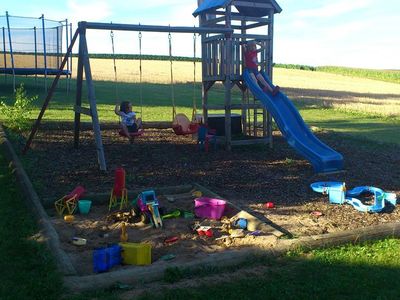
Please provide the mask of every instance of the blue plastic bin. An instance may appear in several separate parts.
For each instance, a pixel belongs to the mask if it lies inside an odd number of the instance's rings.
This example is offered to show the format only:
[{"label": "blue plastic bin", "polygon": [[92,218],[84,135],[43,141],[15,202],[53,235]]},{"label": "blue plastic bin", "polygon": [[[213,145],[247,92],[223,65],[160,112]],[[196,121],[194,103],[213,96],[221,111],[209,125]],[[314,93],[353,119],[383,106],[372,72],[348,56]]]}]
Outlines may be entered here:
[{"label": "blue plastic bin", "polygon": [[93,253],[93,269],[95,273],[99,273],[108,271],[110,269],[114,266],[116,265],[120,265],[122,261],[121,252],[122,248],[120,245],[116,244],[108,247],[100,248],[95,249]]}]

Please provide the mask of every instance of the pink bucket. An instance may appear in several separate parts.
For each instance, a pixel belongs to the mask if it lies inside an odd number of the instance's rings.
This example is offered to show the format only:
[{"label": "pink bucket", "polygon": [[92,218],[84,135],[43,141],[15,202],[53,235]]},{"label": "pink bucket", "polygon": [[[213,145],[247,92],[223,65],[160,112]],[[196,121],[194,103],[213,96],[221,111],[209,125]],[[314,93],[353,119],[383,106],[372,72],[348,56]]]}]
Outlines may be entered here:
[{"label": "pink bucket", "polygon": [[210,198],[206,197],[195,198],[195,215],[198,217],[202,218],[206,218],[218,220],[221,218],[224,212],[226,204],[226,201],[219,199]]}]

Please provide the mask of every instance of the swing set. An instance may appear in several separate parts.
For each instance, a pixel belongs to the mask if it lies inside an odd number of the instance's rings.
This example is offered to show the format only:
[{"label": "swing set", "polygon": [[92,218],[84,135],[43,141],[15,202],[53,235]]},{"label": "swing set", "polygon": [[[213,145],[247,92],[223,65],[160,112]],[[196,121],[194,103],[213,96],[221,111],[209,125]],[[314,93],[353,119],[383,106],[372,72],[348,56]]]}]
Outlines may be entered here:
[{"label": "swing set", "polygon": [[[93,128],[99,165],[101,170],[106,171],[107,169],[97,108],[97,104],[91,69],[86,36],[87,29],[96,30],[108,30],[112,31],[117,30],[124,31],[149,32],[164,32],[169,34],[173,33],[214,34],[223,34],[230,35],[234,31],[230,28],[220,27],[198,27],[176,26],[141,25],[109,23],[103,23],[80,21],[62,62],[58,72],[49,90],[40,112],[33,127],[23,150],[23,154],[27,152],[39,127],[44,114],[53,95],[56,87],[69,56],[77,39],[79,38],[79,46],[77,72],[77,82],[75,104],[74,109],[75,113],[74,126],[74,144],[75,148],[79,147],[81,113],[91,117]],[[171,86],[171,93],[173,104],[173,124],[174,132],[179,135],[191,134],[196,132],[192,124],[184,114],[177,114],[176,111],[173,87],[172,54],[172,42],[169,38],[170,44]],[[89,108],[82,106],[83,79],[84,75],[86,80]],[[193,116],[195,116],[196,108],[194,103]],[[117,79],[116,66],[115,68],[115,79]],[[141,69],[140,65],[140,74],[142,74]]]},{"label": "swing set", "polygon": [[[196,41],[197,43],[196,33],[193,33],[193,69],[194,67],[193,76],[193,104],[192,117],[191,122],[185,114],[176,112],[176,108],[174,86],[173,62],[172,47],[172,37],[171,32],[168,33],[169,51],[170,73],[171,99],[172,99],[172,129],[176,135],[189,135],[197,133],[199,125],[196,119],[197,110],[196,105]],[[139,87],[140,109],[140,115],[143,116],[143,105],[142,82],[142,34],[140,30],[138,35],[139,53]],[[118,86],[116,61],[115,57],[114,36],[113,30],[110,33],[112,48],[112,53],[114,73],[115,95],[118,103],[119,101]],[[128,136],[132,138],[140,136],[144,133],[144,129],[140,129],[136,132],[130,132]],[[118,132],[122,136],[126,137],[125,131],[121,130]]]},{"label": "swing set", "polygon": [[[142,61],[141,56],[142,58],[141,51],[142,47],[141,46],[142,33],[139,31],[138,37],[139,39],[139,87],[140,109],[140,115],[142,119],[143,117],[143,106],[142,85]],[[115,98],[117,102],[117,106],[120,102],[118,90],[118,84],[117,71],[115,54],[114,33],[111,29],[110,34],[112,49],[113,66],[114,74],[115,96]],[[119,130],[119,135],[123,137],[127,137],[133,140],[134,138],[139,137],[143,135],[144,131],[142,128],[138,128],[138,130],[134,132],[129,132],[129,136],[122,130],[123,129]]]}]

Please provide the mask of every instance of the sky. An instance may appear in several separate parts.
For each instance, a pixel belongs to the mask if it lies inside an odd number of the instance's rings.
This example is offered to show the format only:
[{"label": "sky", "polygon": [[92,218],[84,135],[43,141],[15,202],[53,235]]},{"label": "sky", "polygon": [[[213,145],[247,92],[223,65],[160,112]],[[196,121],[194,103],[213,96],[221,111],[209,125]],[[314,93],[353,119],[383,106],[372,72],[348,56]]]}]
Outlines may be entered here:
[{"label": "sky", "polygon": [[[400,1],[396,0],[379,1],[375,0],[277,0],[282,9],[281,14],[275,14],[274,33],[274,63],[299,64],[314,66],[329,65],[368,68],[389,69],[400,69]],[[14,16],[40,17],[43,13],[46,18],[54,20],[69,20],[75,30],[79,21],[107,22],[152,25],[193,26],[198,24],[198,20],[191,15],[197,7],[196,0],[88,0],[43,0],[37,1],[20,0],[16,1],[3,1],[3,10],[0,15],[5,15],[5,11]],[[144,32],[142,40],[142,53],[151,54],[168,55],[168,35]],[[111,53],[110,32],[92,30],[87,33],[89,53]],[[116,53],[138,53],[138,33],[114,32],[115,48]],[[172,34],[172,55],[193,56],[193,36],[189,34]]]}]

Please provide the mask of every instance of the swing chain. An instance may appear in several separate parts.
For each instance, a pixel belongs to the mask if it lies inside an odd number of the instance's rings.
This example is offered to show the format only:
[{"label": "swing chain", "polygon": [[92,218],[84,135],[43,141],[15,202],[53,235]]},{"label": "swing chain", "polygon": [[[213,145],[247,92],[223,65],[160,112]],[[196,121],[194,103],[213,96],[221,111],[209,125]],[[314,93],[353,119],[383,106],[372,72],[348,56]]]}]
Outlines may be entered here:
[{"label": "swing chain", "polygon": [[115,55],[114,38],[114,34],[112,30],[111,29],[110,34],[112,46],[112,56],[113,60],[114,74],[114,78],[115,92],[117,100],[119,99],[117,83],[117,71]]},{"label": "swing chain", "polygon": [[193,76],[193,106],[192,117],[192,121],[196,121],[197,108],[196,107],[196,43],[197,39],[196,34],[195,32],[193,35]]},{"label": "swing chain", "polygon": [[140,106],[140,115],[143,120],[143,100],[142,81],[142,33],[140,30],[138,34],[139,42],[139,88]]},{"label": "swing chain", "polygon": [[169,50],[170,68],[170,75],[171,91],[171,95],[173,107],[172,115],[173,113],[173,119],[175,118],[176,114],[175,100],[174,91],[174,84],[173,71],[172,52],[172,36],[170,32],[168,34],[169,46]]}]

